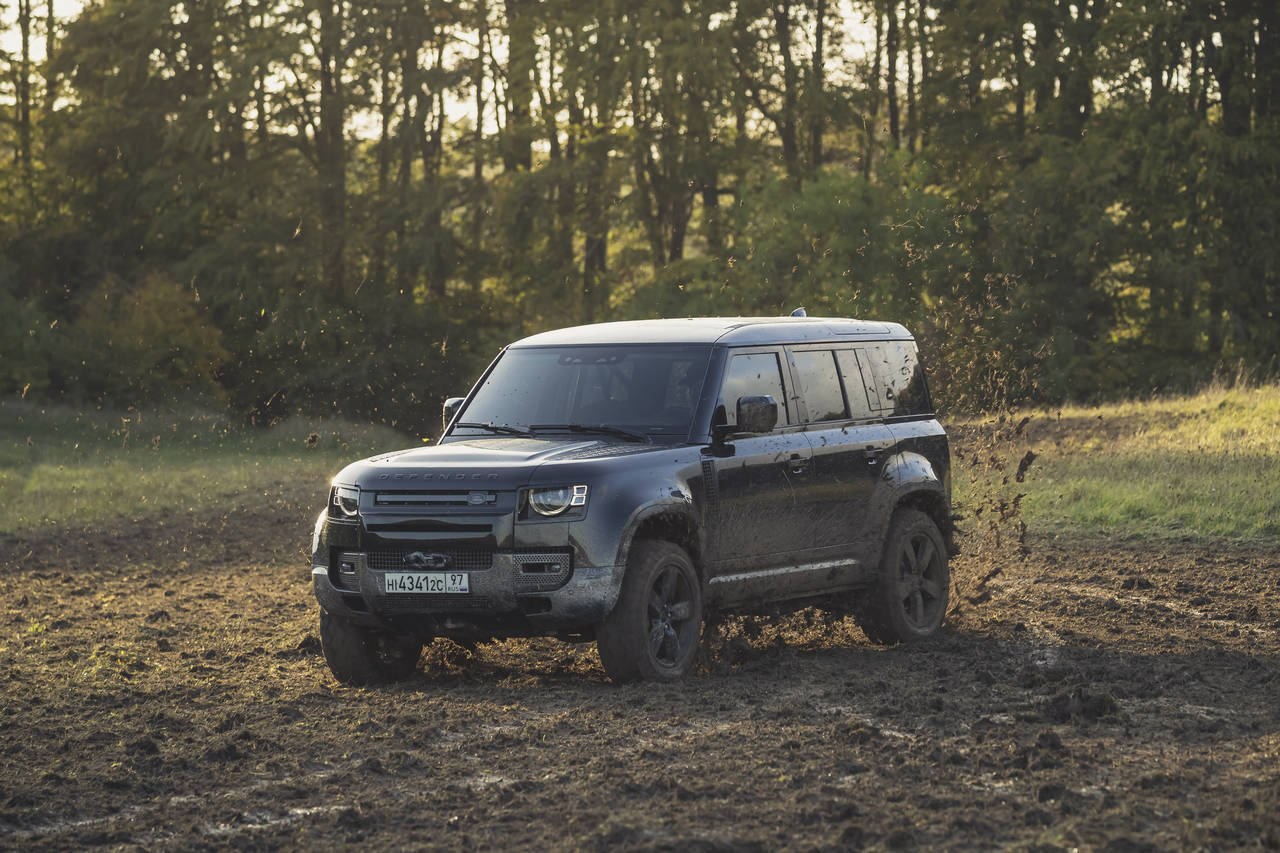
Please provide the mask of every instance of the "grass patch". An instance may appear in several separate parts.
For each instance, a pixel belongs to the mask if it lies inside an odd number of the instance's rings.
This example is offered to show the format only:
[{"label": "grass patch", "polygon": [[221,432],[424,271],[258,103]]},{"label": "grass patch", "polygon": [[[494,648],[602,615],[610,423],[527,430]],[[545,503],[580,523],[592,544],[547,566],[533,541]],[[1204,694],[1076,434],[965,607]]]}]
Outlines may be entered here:
[{"label": "grass patch", "polygon": [[[1108,539],[1223,540],[1239,543],[1271,543],[1280,537],[1280,385],[1255,388],[1212,388],[1195,395],[1093,407],[1070,407],[956,424],[956,501],[968,517],[989,525],[1003,503],[1006,517],[1019,494],[1020,517],[1033,533]],[[1022,483],[1016,482],[1016,467],[1028,450],[1036,454]]]},{"label": "grass patch", "polygon": [[[1217,539],[1241,543],[1274,543],[1280,534],[1280,385],[1257,388],[1213,388],[1196,395],[1093,407],[1069,407],[952,424],[955,500],[969,534],[1002,524],[1006,532],[1022,521],[1033,534],[1112,539]],[[314,492],[318,507],[329,479],[349,461],[419,442],[389,428],[340,421],[286,422],[264,431],[235,426],[225,415],[200,412],[81,411],[6,400],[0,406],[0,533],[57,525],[87,525],[119,518],[144,518],[168,511],[192,512],[260,504],[282,495]],[[1021,483],[1016,480],[1017,465],[1029,450],[1037,455]]]},{"label": "grass patch", "polygon": [[346,463],[378,452],[406,447],[416,441],[389,428],[338,421],[288,421],[263,431],[234,425],[226,415],[201,412],[77,411],[67,407],[47,407],[13,400],[0,402],[0,533],[57,525],[86,525],[118,518],[143,518],[167,511],[194,512],[258,503],[280,493],[314,489],[319,507],[327,481]]}]

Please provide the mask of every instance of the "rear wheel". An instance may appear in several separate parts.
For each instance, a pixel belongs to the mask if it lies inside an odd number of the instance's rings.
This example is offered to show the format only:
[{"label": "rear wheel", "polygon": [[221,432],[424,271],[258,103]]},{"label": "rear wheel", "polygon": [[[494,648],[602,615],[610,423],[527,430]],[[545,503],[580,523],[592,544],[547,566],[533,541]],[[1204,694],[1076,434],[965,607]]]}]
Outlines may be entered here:
[{"label": "rear wheel", "polygon": [[950,580],[946,546],[938,527],[928,515],[918,510],[905,508],[897,511],[891,521],[879,570],[876,586],[862,603],[857,614],[858,623],[872,641],[891,645],[924,639],[936,633],[943,620],[947,607]]},{"label": "rear wheel", "polygon": [[356,624],[322,609],[320,613],[320,636],[323,653],[331,672],[341,683],[357,686],[391,682],[404,680],[415,670],[423,645],[418,639]]},{"label": "rear wheel", "polygon": [[619,599],[613,611],[597,629],[597,645],[602,663],[611,680],[621,683],[637,680],[666,681],[678,679],[686,675],[692,666],[699,646],[702,618],[701,585],[692,563],[685,551],[672,543],[656,540],[641,540],[633,546]]}]

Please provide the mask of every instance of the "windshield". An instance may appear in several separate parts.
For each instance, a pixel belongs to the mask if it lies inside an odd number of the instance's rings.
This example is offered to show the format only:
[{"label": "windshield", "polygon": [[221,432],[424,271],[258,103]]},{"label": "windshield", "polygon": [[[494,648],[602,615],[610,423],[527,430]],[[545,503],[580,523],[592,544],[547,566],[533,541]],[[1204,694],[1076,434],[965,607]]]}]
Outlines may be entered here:
[{"label": "windshield", "polygon": [[465,410],[459,416],[454,435],[495,434],[494,427],[509,427],[537,432],[573,431],[573,427],[608,426],[648,436],[687,436],[706,372],[710,346],[633,345],[623,348],[608,345],[510,349],[505,352]]}]

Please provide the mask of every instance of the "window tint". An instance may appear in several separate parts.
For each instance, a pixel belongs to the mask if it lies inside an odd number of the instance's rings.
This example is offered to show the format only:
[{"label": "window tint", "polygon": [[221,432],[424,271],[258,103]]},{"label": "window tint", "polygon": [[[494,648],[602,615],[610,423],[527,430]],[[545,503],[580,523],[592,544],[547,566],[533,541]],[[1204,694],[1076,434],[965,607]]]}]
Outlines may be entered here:
[{"label": "window tint", "polygon": [[847,412],[833,353],[829,350],[794,351],[798,383],[806,405],[810,422],[817,422],[846,419]]},{"label": "window tint", "polygon": [[778,405],[778,424],[791,423],[784,393],[778,357],[774,353],[734,354],[729,363],[716,413],[716,422],[731,425],[736,425],[736,405],[739,398],[745,396],[771,396]]},{"label": "window tint", "polygon": [[871,364],[880,390],[882,407],[888,409],[895,415],[927,414],[932,411],[923,369],[918,360],[916,345],[909,341],[891,341],[877,344],[870,348]]},{"label": "window tint", "polygon": [[839,350],[836,354],[842,378],[850,407],[851,417],[856,418],[870,417],[873,411],[879,409],[879,402],[874,390],[874,380],[870,379],[869,364],[866,375],[868,381],[864,381],[864,373],[853,350]]}]

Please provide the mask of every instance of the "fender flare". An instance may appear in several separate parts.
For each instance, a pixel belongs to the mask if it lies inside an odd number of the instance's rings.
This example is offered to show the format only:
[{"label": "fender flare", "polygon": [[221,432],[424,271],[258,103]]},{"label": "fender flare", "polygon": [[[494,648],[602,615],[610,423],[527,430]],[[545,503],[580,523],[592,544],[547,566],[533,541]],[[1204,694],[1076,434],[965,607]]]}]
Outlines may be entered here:
[{"label": "fender flare", "polygon": [[[880,483],[873,497],[870,510],[878,521],[878,528],[875,532],[878,541],[883,541],[895,509],[911,496],[923,493],[941,499],[945,507],[951,503],[945,485],[926,456],[912,451],[905,451],[894,455],[885,462],[880,477]],[[941,531],[946,536],[948,532],[945,528]]]},{"label": "fender flare", "polygon": [[[616,565],[624,570],[637,533],[647,521],[666,515],[674,517],[696,541],[697,551],[688,555],[701,575],[701,558],[705,545],[705,533],[691,500],[686,491],[680,497],[666,496],[643,504],[636,508],[628,519],[619,542],[616,560]],[[677,541],[675,544],[685,547],[684,543]]]}]

